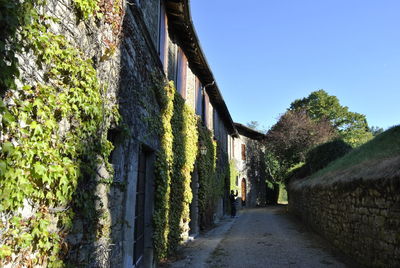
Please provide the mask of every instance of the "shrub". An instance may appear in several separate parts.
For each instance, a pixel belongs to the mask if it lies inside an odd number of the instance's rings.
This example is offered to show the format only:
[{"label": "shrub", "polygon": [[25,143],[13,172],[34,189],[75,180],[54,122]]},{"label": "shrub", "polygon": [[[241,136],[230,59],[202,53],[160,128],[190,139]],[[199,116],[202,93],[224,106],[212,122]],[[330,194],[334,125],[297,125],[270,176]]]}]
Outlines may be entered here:
[{"label": "shrub", "polygon": [[341,157],[351,151],[352,147],[341,139],[335,139],[335,140],[319,145],[309,151],[306,158],[306,165],[310,173],[311,174],[323,168],[336,159]]}]

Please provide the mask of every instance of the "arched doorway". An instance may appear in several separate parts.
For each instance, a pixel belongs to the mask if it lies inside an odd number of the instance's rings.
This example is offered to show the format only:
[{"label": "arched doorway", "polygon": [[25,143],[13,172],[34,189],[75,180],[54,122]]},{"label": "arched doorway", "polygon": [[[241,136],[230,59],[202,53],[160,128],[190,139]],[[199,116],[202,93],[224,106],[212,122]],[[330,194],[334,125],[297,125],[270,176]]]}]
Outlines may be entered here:
[{"label": "arched doorway", "polygon": [[245,206],[246,204],[246,194],[247,190],[246,186],[247,188],[246,180],[247,179],[243,178],[241,184],[241,196],[242,206]]}]

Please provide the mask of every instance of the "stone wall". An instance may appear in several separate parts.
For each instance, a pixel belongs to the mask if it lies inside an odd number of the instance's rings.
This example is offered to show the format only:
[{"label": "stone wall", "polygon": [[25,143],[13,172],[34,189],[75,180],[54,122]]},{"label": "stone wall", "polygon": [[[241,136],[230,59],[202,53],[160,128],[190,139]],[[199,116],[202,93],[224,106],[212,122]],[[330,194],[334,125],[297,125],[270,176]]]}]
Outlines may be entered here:
[{"label": "stone wall", "polygon": [[113,244],[111,251],[112,258],[110,262],[112,267],[128,267],[132,265],[135,225],[136,190],[137,184],[139,153],[144,150],[148,156],[147,163],[149,171],[146,177],[145,248],[144,263],[147,268],[153,266],[152,231],[151,215],[152,211],[154,185],[153,180],[153,174],[150,170],[154,162],[155,153],[159,147],[159,138],[152,123],[159,114],[159,107],[153,91],[158,86],[156,81],[162,81],[164,77],[162,65],[158,56],[154,40],[156,37],[150,14],[151,6],[157,1],[144,1],[140,11],[137,6],[127,5],[123,26],[123,38],[119,49],[121,57],[120,61],[121,66],[119,76],[118,101],[121,115],[126,130],[116,131],[114,139],[115,149],[112,155],[112,163],[115,171],[114,178],[115,186],[110,189],[109,196],[113,227],[111,232]]},{"label": "stone wall", "polygon": [[247,178],[246,176],[248,186],[247,190],[248,194],[246,204],[246,206],[251,207],[258,207],[266,205],[266,184],[265,180],[267,176],[265,172],[266,169],[264,161],[263,144],[259,141],[248,138],[245,138],[246,143],[246,164]]},{"label": "stone wall", "polygon": [[369,267],[400,267],[400,177],[395,177],[390,179],[368,180],[359,179],[346,182],[339,182],[323,185],[300,184],[295,182],[289,185],[289,211],[298,216],[316,231],[326,238],[336,247],[345,254],[351,257],[364,266]]},{"label": "stone wall", "polygon": [[[121,32],[117,34],[110,24],[102,20],[91,18],[85,21],[77,17],[75,8],[70,0],[48,0],[43,12],[52,17],[59,19],[59,23],[52,23],[49,30],[55,34],[64,36],[72,46],[81,52],[84,59],[91,60],[104,91],[102,95],[105,105],[112,107],[118,104],[122,123],[118,126],[113,125],[107,136],[115,147],[110,159],[115,171],[112,184],[108,185],[99,182],[96,187],[96,209],[99,213],[99,222],[107,231],[96,234],[95,230],[87,229],[87,219],[72,208],[66,208],[67,212],[75,214],[72,224],[72,228],[65,240],[68,248],[65,258],[69,264],[75,267],[131,267],[132,263],[135,217],[135,200],[139,153],[146,149],[149,174],[152,174],[154,158],[154,153],[159,147],[159,138],[152,122],[159,114],[159,107],[153,89],[165,78],[160,60],[157,53],[158,25],[158,12],[154,12],[160,1],[143,1],[143,5],[127,4],[126,0],[121,2],[123,11],[120,18],[122,23]],[[45,82],[44,73],[37,65],[35,57],[30,53],[17,54],[20,65],[20,83],[33,85]],[[151,217],[152,207],[147,206],[145,240],[145,266],[150,267],[154,264],[152,257]],[[146,176],[146,204],[153,204],[153,192],[152,175]],[[103,166],[98,166],[98,180],[111,177]]]},{"label": "stone wall", "polygon": [[142,12],[144,20],[145,23],[152,40],[156,48],[158,47],[159,33],[159,23],[160,5],[160,1],[158,0],[141,0],[143,1],[139,1],[139,6]]}]

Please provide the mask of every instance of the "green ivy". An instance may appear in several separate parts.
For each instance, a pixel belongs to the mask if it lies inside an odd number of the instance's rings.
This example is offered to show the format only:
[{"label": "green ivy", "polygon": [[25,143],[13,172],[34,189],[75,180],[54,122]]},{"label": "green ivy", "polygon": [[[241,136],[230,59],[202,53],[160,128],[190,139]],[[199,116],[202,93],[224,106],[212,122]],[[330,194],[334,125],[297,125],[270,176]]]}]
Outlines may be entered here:
[{"label": "green ivy", "polygon": [[169,242],[170,246],[169,250],[171,254],[175,253],[178,245],[182,238],[182,234],[189,231],[187,228],[190,220],[190,204],[192,201],[192,191],[190,186],[191,178],[197,154],[197,143],[198,137],[197,126],[197,118],[192,108],[185,104],[184,99],[175,90],[174,105],[174,113],[171,121],[173,134],[173,150],[174,154],[171,180],[170,209],[169,221],[170,223]]},{"label": "green ivy", "polygon": [[235,161],[234,159],[233,159],[229,161],[229,167],[230,171],[229,178],[230,178],[229,185],[229,189],[232,190],[239,190],[239,188],[236,183],[237,183],[237,177],[239,174],[239,173],[236,166]]},{"label": "green ivy", "polygon": [[2,96],[9,89],[15,89],[15,78],[19,76],[18,61],[15,54],[23,48],[21,43],[16,39],[18,29],[30,24],[33,19],[37,18],[37,14],[34,6],[42,2],[41,0],[32,0],[18,1],[0,0],[0,24],[2,28],[0,35],[0,95]]},{"label": "green ivy", "polygon": [[[37,13],[38,7],[44,1],[24,1],[30,8],[23,8],[27,13],[20,13],[18,20],[29,20],[29,23],[21,24],[19,30],[21,47],[14,52],[31,51],[36,57],[38,67],[45,70],[45,83],[27,84],[20,88],[6,91],[4,98],[0,102],[0,112],[1,118],[0,131],[4,141],[0,151],[0,213],[11,216],[7,222],[1,221],[0,228],[5,230],[1,238],[5,243],[1,246],[0,265],[11,261],[11,255],[24,256],[22,262],[32,265],[46,265],[50,267],[63,267],[62,256],[66,252],[61,252],[63,241],[71,226],[74,215],[69,206],[85,206],[89,198],[84,188],[77,189],[78,181],[89,181],[85,184],[93,184],[96,167],[104,161],[110,169],[107,160],[114,146],[107,140],[107,132],[112,121],[118,122],[119,118],[117,107],[106,108],[102,95],[102,88],[97,78],[97,74],[90,59],[85,59],[82,53],[68,42],[64,36],[51,33],[46,21],[55,19]],[[27,207],[27,201],[37,213],[28,218],[23,218],[20,209]],[[15,80],[17,73],[11,73],[8,79]]]},{"label": "green ivy", "polygon": [[169,224],[170,199],[171,185],[171,172],[173,164],[173,135],[171,122],[174,111],[173,100],[175,96],[175,89],[172,83],[170,83],[164,87],[156,88],[156,95],[161,107],[161,124],[162,128],[161,137],[161,147],[157,154],[157,160],[155,164],[155,183],[156,187],[155,192],[155,210],[153,214],[154,229],[153,240],[156,256],[158,260],[166,258],[168,254],[168,240],[170,227]]},{"label": "green ivy", "polygon": [[217,143],[213,139],[212,132],[209,130],[199,122],[198,124],[199,138],[199,144],[206,147],[206,155],[199,155],[197,161],[197,165],[199,176],[199,190],[198,195],[200,219],[200,228],[205,229],[211,226],[213,222],[213,215],[215,211],[217,198],[221,195],[220,184],[217,179]]},{"label": "green ivy", "polygon": [[72,0],[76,8],[80,14],[84,19],[87,19],[92,16],[96,14],[99,10],[99,0]]},{"label": "green ivy", "polygon": [[189,206],[192,200],[192,192],[190,186],[191,178],[197,154],[197,135],[197,118],[192,109],[185,104],[184,100],[177,92],[172,82],[171,82],[162,89],[157,90],[156,95],[161,107],[161,123],[162,127],[161,138],[161,148],[157,154],[156,169],[156,182],[155,211],[153,215],[154,227],[154,234],[153,238],[157,259],[162,260],[175,253],[177,247],[182,239],[181,235],[185,232],[190,220],[190,213]]}]

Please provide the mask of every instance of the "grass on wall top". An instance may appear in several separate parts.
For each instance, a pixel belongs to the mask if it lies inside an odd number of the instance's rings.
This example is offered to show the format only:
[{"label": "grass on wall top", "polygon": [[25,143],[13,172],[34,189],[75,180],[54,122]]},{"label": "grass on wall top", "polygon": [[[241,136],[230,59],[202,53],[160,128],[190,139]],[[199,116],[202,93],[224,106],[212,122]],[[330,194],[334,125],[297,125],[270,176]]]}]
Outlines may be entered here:
[{"label": "grass on wall top", "polygon": [[391,128],[384,132],[365,144],[355,149],[341,158],[338,159],[329,164],[326,168],[320,170],[312,175],[307,179],[296,182],[297,185],[307,184],[311,185],[320,184],[324,184],[355,179],[368,179],[391,178],[396,176],[400,176],[400,125]]}]

